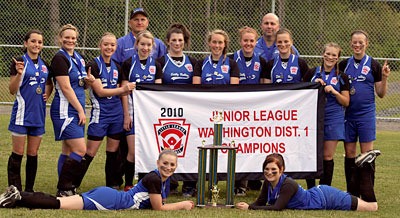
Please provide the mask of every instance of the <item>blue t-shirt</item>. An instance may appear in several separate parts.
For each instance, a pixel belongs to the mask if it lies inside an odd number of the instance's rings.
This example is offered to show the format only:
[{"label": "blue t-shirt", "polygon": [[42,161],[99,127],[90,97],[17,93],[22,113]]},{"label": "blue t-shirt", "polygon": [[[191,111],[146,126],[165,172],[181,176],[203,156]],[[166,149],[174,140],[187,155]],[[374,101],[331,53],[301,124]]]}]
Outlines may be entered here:
[{"label": "blue t-shirt", "polygon": [[[257,41],[254,52],[257,55],[263,58],[268,62],[268,61],[272,60],[280,54],[275,42],[272,46],[268,47],[263,37],[260,37]],[[299,56],[300,55],[297,49],[293,46],[292,45],[292,49],[295,54],[295,55]]]},{"label": "blue t-shirt", "polygon": [[247,63],[246,61],[242,50],[239,50],[234,53],[233,58],[236,62],[238,65],[240,71],[239,84],[258,84],[260,83],[261,71],[261,66],[260,59],[259,55],[258,55],[254,53],[252,59]]},{"label": "blue t-shirt", "polygon": [[165,63],[162,69],[163,74],[163,78],[162,80],[163,84],[192,84],[193,73],[193,69],[194,67],[189,58],[189,57],[184,54],[183,58],[181,63],[178,63],[171,58],[169,54],[167,54],[163,56]]}]

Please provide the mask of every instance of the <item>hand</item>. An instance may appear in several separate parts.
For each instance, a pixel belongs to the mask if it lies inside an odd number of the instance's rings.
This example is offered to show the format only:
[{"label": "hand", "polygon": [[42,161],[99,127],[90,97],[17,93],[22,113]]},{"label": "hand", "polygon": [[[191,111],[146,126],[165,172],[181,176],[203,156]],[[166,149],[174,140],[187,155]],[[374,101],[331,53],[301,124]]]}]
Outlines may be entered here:
[{"label": "hand", "polygon": [[324,90],[326,93],[330,93],[334,95],[336,95],[338,92],[330,85],[326,85],[328,86],[325,86]]},{"label": "hand", "polygon": [[320,84],[324,86],[325,85],[327,84],[320,78],[318,78],[314,80],[316,81],[314,82],[319,82]]},{"label": "hand", "polygon": [[390,68],[388,64],[387,65],[387,61],[386,59],[382,68],[382,77],[384,78],[388,78],[390,74]]},{"label": "hand", "polygon": [[192,201],[184,201],[180,202],[182,203],[182,209],[186,210],[190,210],[194,208],[194,202]]},{"label": "hand", "polygon": [[88,70],[87,75],[84,79],[86,84],[90,85],[95,81],[95,77],[91,74],[91,67],[89,67]]},{"label": "hand", "polygon": [[136,84],[135,82],[130,82],[124,85],[126,86],[122,87],[124,88],[124,93],[121,95],[128,95],[134,88],[135,90]]},{"label": "hand", "polygon": [[86,121],[86,116],[84,111],[78,113],[79,120],[78,124],[82,126],[85,125]]},{"label": "hand", "polygon": [[124,116],[124,127],[123,125],[124,130],[129,131],[131,130],[132,126],[132,118],[131,120],[130,116],[126,116],[125,118]]},{"label": "hand", "polygon": [[249,205],[247,203],[243,202],[240,202],[236,204],[236,208],[243,210],[248,210]]},{"label": "hand", "polygon": [[24,67],[24,62],[22,61],[18,61],[14,58],[12,58],[15,64],[15,68],[16,70],[19,75],[22,75]]},{"label": "hand", "polygon": [[45,93],[44,92],[43,97],[43,98],[46,103],[47,99],[47,94]]}]

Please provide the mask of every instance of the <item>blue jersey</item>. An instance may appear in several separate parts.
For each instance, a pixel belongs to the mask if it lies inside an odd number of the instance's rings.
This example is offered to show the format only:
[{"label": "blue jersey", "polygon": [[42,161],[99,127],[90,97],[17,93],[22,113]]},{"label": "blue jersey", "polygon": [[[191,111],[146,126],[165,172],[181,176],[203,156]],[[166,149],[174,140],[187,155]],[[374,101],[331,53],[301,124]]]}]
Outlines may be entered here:
[{"label": "blue jersey", "polygon": [[204,59],[202,67],[201,79],[201,83],[204,84],[230,84],[230,71],[229,58],[224,58],[223,54],[216,65],[212,62],[211,55]]},{"label": "blue jersey", "polygon": [[[110,123],[121,122],[123,119],[122,108],[122,104],[119,96],[100,97],[90,88],[89,93],[92,104],[91,118],[90,123]],[[118,82],[120,78],[120,73],[116,65],[112,59],[108,68],[101,56],[94,58],[99,70],[99,77],[101,81],[103,89],[113,89],[118,88]]]},{"label": "blue jersey", "polygon": [[271,79],[272,83],[296,83],[301,82],[302,78],[302,74],[300,71],[298,56],[296,55],[291,54],[287,63],[286,66],[283,65],[280,56],[275,57],[273,65],[271,72]]},{"label": "blue jersey", "polygon": [[[325,113],[324,124],[327,125],[339,123],[344,123],[344,116],[345,108],[339,103],[334,95],[329,93],[326,93],[326,99],[327,99],[325,107]],[[321,71],[321,67],[316,67],[316,69],[313,77],[311,81],[314,82],[318,78],[322,79],[326,84],[327,85],[331,85],[336,91],[340,93],[342,89],[341,86],[345,85],[344,84],[343,78],[341,78],[340,74],[336,76],[336,68],[333,68],[329,74],[327,74],[323,71],[322,73]]]},{"label": "blue jersey", "polygon": [[167,54],[165,55],[164,56],[165,60],[165,64],[162,70],[163,74],[163,84],[192,84],[193,72],[193,64],[191,63],[189,58],[184,53],[182,63],[177,64],[170,56],[171,55]]},{"label": "blue jersey", "polygon": [[344,73],[348,75],[350,84],[350,104],[346,110],[346,120],[352,121],[359,120],[375,120],[375,97],[374,90],[375,78],[374,78],[371,66],[372,60],[371,56],[365,55],[359,64],[356,64],[353,56],[348,59],[346,69],[345,67]]},{"label": "blue jersey", "polygon": [[[259,56],[263,58],[268,62],[268,61],[272,60],[280,54],[275,42],[272,46],[268,47],[263,37],[260,37],[257,42],[255,48],[254,53]],[[292,45],[292,49],[295,55],[299,56],[299,53],[297,49],[293,46]]]},{"label": "blue jersey", "polygon": [[45,123],[46,106],[43,97],[44,92],[45,94],[45,87],[47,80],[49,74],[48,69],[42,59],[39,56],[36,65],[26,53],[21,57],[25,65],[21,76],[22,78],[18,90],[16,94],[16,99],[14,103],[11,115],[10,122],[15,125],[25,126],[30,127],[44,127]]},{"label": "blue jersey", "polygon": [[[115,53],[114,53],[112,57],[118,64],[122,64],[124,61],[133,56],[137,54],[137,50],[134,47],[134,46],[136,39],[133,34],[132,32],[131,32],[126,35],[117,39],[117,49]],[[155,42],[154,48],[152,50],[151,55],[153,58],[157,58],[162,56],[166,54],[167,53],[167,49],[163,42],[159,39],[158,38],[154,38]]]},{"label": "blue jersey", "polygon": [[260,59],[259,55],[258,55],[254,53],[252,59],[247,64],[242,50],[239,50],[235,52],[233,57],[234,59],[237,63],[240,71],[239,84],[259,84],[260,82],[260,76],[261,68]]},{"label": "blue jersey", "polygon": [[[85,62],[83,58],[76,52],[74,52],[73,59],[67,52],[61,49],[56,55],[63,55],[67,59],[67,63],[69,67],[68,70],[68,74],[71,86],[74,92],[82,107],[85,108],[85,100],[84,79],[87,75],[85,68]],[[74,107],[69,103],[67,99],[64,95],[56,79],[54,77],[55,89],[55,95],[51,107],[51,113],[59,119],[65,119],[73,116],[78,114]]]}]

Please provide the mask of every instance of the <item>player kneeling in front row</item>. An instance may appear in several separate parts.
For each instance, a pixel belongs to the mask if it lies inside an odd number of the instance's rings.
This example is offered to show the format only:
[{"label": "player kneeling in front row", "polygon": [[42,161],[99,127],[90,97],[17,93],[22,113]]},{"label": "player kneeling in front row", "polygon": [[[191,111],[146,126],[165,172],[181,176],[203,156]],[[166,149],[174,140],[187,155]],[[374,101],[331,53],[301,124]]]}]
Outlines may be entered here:
[{"label": "player kneeling in front row", "polygon": [[174,172],[177,166],[177,154],[171,150],[165,150],[159,154],[157,162],[157,168],[148,174],[133,188],[127,192],[117,190],[107,187],[99,187],[84,193],[67,197],[61,197],[57,198],[47,194],[39,192],[27,193],[29,192],[19,192],[17,188],[13,186],[8,187],[5,193],[0,195],[0,208],[12,208],[17,206],[30,208],[51,209],[64,209],[87,210],[109,210],[132,209],[147,209],[151,208],[155,210],[178,210],[183,209],[188,210],[193,209],[194,205],[193,201],[185,201],[174,203],[166,204],[165,201],[169,192],[169,186],[170,182],[169,178]]}]

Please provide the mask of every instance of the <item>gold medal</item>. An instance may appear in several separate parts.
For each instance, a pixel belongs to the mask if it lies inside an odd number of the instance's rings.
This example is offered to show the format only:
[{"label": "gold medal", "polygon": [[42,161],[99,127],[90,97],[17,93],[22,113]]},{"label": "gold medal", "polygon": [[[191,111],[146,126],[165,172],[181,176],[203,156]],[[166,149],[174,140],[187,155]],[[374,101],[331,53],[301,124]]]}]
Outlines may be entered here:
[{"label": "gold medal", "polygon": [[214,74],[216,77],[218,74],[218,72],[215,71]]},{"label": "gold medal", "polygon": [[143,75],[143,79],[146,79],[148,77],[145,75]]},{"label": "gold medal", "polygon": [[39,85],[36,90],[36,93],[40,95],[41,93],[42,95],[42,89]]},{"label": "gold medal", "polygon": [[351,87],[350,91],[350,95],[354,95],[356,93],[356,89],[353,87]]},{"label": "gold medal", "polygon": [[37,72],[36,71],[35,76],[39,76],[39,72]]},{"label": "gold medal", "polygon": [[79,82],[79,86],[84,86],[85,82],[84,84],[84,79],[80,79]]}]

